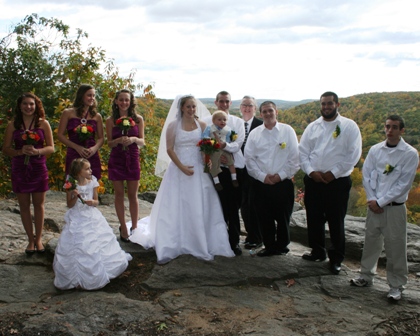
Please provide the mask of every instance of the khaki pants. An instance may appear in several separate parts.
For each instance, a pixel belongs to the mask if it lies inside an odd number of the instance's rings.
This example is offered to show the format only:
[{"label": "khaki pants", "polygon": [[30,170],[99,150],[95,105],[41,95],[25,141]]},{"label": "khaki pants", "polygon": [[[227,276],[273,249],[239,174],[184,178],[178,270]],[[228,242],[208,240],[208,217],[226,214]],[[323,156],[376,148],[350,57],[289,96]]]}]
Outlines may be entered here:
[{"label": "khaki pants", "polygon": [[408,276],[407,251],[407,217],[405,204],[397,206],[385,206],[383,214],[376,214],[369,210],[367,215],[366,224],[365,240],[361,262],[361,273],[363,278],[372,283],[376,271],[378,259],[384,246],[387,260],[386,266],[387,276],[387,280],[390,287],[399,288],[407,284]]},{"label": "khaki pants", "polygon": [[210,157],[212,164],[212,168],[210,169],[210,173],[212,177],[216,177],[222,171],[220,168],[220,159],[221,155],[224,155],[227,159],[227,163],[223,165],[228,166],[229,166],[234,164],[233,155],[226,151],[220,150],[210,155]]}]

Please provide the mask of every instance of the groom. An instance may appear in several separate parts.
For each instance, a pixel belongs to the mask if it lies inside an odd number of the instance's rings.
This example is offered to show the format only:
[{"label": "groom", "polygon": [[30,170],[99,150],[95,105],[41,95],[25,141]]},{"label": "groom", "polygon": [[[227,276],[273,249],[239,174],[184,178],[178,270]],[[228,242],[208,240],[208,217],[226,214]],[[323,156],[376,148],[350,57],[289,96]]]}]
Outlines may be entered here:
[{"label": "groom", "polygon": [[[218,192],[222,207],[225,221],[228,227],[229,241],[232,249],[236,256],[242,255],[242,251],[239,245],[240,228],[239,209],[241,202],[241,190],[240,186],[235,188],[232,183],[231,174],[228,168],[222,164],[226,164],[226,160],[222,154],[221,159],[222,166],[221,167],[222,171],[218,176],[223,189]],[[233,154],[234,162],[237,173],[239,184],[241,185],[240,175],[245,163],[244,157],[241,148],[245,137],[244,122],[239,118],[229,114],[229,109],[232,103],[230,94],[225,91],[220,91],[216,97],[215,104],[219,110],[224,111],[228,116],[227,125],[238,134],[237,139],[231,143],[221,142],[221,149]],[[203,119],[210,126],[212,122],[211,117]]]}]

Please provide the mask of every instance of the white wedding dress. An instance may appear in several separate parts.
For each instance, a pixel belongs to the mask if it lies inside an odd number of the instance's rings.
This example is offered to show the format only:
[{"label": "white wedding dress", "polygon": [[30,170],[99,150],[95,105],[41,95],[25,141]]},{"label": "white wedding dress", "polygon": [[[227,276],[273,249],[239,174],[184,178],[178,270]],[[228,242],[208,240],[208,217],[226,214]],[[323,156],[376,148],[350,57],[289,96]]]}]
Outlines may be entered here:
[{"label": "white wedding dress", "polygon": [[[120,246],[113,231],[102,214],[97,208],[83,204],[78,200],[75,205],[67,211],[64,217],[66,223],[59,239],[55,253],[53,265],[55,276],[54,284],[57,288],[62,289],[80,288],[91,290],[102,288],[114,278],[120,275],[127,267],[129,262],[132,258],[130,254],[124,252]],[[93,199],[93,188],[100,186],[93,175],[91,180],[86,186],[78,186],[77,188],[83,199]]]},{"label": "white wedding dress", "polygon": [[[137,228],[130,237],[131,241],[140,244],[146,249],[154,248],[156,252],[158,263],[165,263],[183,254],[189,254],[204,260],[213,260],[215,255],[230,257],[235,256],[229,244],[227,228],[224,220],[220,201],[209,175],[203,172],[203,161],[197,144],[201,137],[201,126],[196,122],[198,128],[192,131],[184,131],[178,126],[176,132],[174,149],[180,161],[185,165],[194,166],[194,173],[191,177],[186,175],[171,161],[162,181],[156,198],[150,216],[139,220]],[[131,221],[126,225],[131,228]]]}]

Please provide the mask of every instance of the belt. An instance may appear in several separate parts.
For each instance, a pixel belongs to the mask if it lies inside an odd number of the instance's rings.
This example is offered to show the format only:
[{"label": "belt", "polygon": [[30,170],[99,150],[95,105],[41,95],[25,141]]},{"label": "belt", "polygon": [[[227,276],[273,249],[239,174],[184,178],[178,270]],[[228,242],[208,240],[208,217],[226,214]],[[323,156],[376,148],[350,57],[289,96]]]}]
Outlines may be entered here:
[{"label": "belt", "polygon": [[404,202],[402,203],[392,202],[386,205],[387,206],[399,206],[404,204]]}]

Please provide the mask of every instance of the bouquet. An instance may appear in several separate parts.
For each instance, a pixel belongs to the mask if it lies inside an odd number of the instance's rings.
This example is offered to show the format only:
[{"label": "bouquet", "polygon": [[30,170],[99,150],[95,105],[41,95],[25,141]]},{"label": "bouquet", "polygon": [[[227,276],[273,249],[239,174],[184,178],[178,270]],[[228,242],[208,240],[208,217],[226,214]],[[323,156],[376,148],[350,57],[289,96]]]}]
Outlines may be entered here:
[{"label": "bouquet", "polygon": [[[122,135],[127,135],[130,128],[134,126],[135,124],[134,120],[130,117],[121,117],[115,121],[117,127],[118,126],[122,131]],[[123,146],[123,150],[127,150],[126,146]]]},{"label": "bouquet", "polygon": [[[26,145],[35,145],[40,139],[40,137],[36,132],[28,130],[26,130],[22,133],[21,137],[23,141],[24,141]],[[30,156],[28,155],[26,155],[24,160],[24,164],[27,165],[28,165]]]},{"label": "bouquet", "polygon": [[88,124],[79,124],[73,131],[77,133],[79,140],[83,143],[84,143],[93,136],[93,134],[94,130],[92,126]]},{"label": "bouquet", "polygon": [[205,163],[204,172],[209,173],[210,171],[208,165],[210,161],[210,155],[220,150],[220,145],[215,139],[211,138],[202,138],[197,144],[198,148],[199,146],[201,151],[205,154]]},{"label": "bouquet", "polygon": [[[71,191],[76,189],[77,187],[77,182],[72,176],[68,175],[67,177],[64,185],[63,188],[65,191]],[[79,194],[77,195],[79,199],[82,203],[82,204],[86,204],[85,203],[81,196]]]}]

